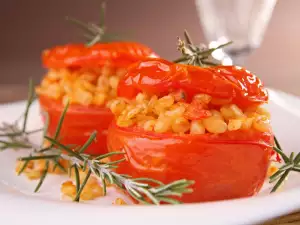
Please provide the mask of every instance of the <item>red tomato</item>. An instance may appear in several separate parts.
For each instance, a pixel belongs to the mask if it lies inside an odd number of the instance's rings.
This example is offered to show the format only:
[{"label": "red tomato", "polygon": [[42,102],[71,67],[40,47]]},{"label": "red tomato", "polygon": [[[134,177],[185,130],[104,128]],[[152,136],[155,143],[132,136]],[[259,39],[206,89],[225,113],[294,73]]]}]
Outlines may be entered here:
[{"label": "red tomato", "polygon": [[213,97],[224,99],[229,99],[240,107],[244,108],[258,104],[264,103],[268,101],[268,96],[267,92],[259,78],[242,68],[235,66],[219,66],[211,68],[203,68],[195,66],[179,64],[175,64],[162,59],[149,59],[135,64],[130,67],[125,77],[119,84],[118,93],[120,97],[133,98],[139,92],[143,91],[151,95],[164,95],[173,90],[182,89],[187,95],[187,99],[191,100],[194,95],[200,93],[210,94]]},{"label": "red tomato", "polygon": [[[195,181],[193,193],[184,195],[180,200],[184,202],[197,202],[230,199],[251,196],[259,191],[264,182],[272,153],[273,135],[271,131],[262,133],[252,129],[248,130],[228,131],[222,134],[187,135],[179,135],[170,133],[160,134],[153,132],[147,132],[135,127],[121,128],[113,121],[108,132],[108,151],[121,151],[125,152],[126,161],[121,163],[117,169],[119,173],[131,175],[135,177],[150,177],[166,183],[185,178]],[[242,108],[253,106],[264,103],[268,101],[268,95],[260,80],[248,71],[239,67],[231,66],[221,66],[210,68],[204,68],[188,65],[176,64],[160,59],[151,59],[133,64],[119,84],[118,91],[119,96],[132,99],[138,92],[145,92],[151,95],[162,96],[180,89],[186,96],[187,102],[191,102],[185,117],[195,119],[205,117],[206,107],[192,100],[193,96],[200,93],[208,94],[214,98],[228,100]]]},{"label": "red tomato", "polygon": [[[128,42],[115,42],[113,43],[101,43],[88,47],[82,44],[73,44],[55,47],[49,50],[45,50],[42,57],[44,67],[56,69],[62,68],[77,69],[93,69],[102,67],[108,63],[111,63],[113,67],[126,69],[131,64],[147,57],[157,57],[150,48],[138,43]],[[83,145],[90,135],[94,130],[98,131],[97,138],[97,142],[92,144],[87,150],[86,153],[95,155],[102,154],[107,152],[106,142],[107,130],[109,125],[113,118],[113,116],[109,109],[103,107],[91,106],[71,105],[66,115],[61,134],[60,135],[60,141],[65,144],[72,144]],[[48,134],[53,137],[60,116],[64,108],[60,101],[53,100],[44,96],[39,96],[40,100],[41,109],[49,113],[50,119]]]},{"label": "red tomato", "polygon": [[157,55],[149,48],[141,44],[133,42],[113,42],[111,43],[98,43],[90,47],[87,47],[83,44],[71,44],[63,46],[58,46],[49,50],[45,50],[42,57],[43,63],[45,67],[50,68],[56,69],[61,68],[76,68],[80,67],[87,68],[95,68],[104,66],[108,62],[112,62],[115,67],[127,68],[131,64],[147,57],[157,57]]},{"label": "red tomato", "polygon": [[[91,133],[96,130],[98,132],[97,135],[96,142],[92,143],[85,153],[93,155],[97,155],[107,153],[106,138],[107,140],[107,130],[110,123],[113,119],[113,115],[108,108],[101,107],[89,106],[89,107],[78,105],[70,105],[65,117],[59,137],[60,142],[64,144],[70,144],[83,145],[88,139]],[[45,96],[39,96],[39,101],[41,110],[47,112],[49,116],[49,125],[47,133],[50,137],[54,136],[58,122],[63,111],[64,107],[61,102],[49,98]]]},{"label": "red tomato", "polygon": [[[128,174],[134,177],[150,177],[161,181],[165,183],[171,182],[183,178],[195,181],[193,193],[183,195],[180,200],[186,203],[191,202],[198,202],[220,200],[245,197],[254,195],[259,191],[264,182],[269,164],[270,155],[272,150],[273,136],[271,133],[263,133],[252,130],[244,131],[232,131],[217,135],[213,134],[195,135],[159,134],[158,133],[141,131],[136,128],[123,128],[119,127],[113,122],[110,126],[108,133],[108,149],[111,151],[121,151],[125,152],[126,161],[119,164],[117,172],[123,174]],[[113,160],[120,158],[114,157]]]}]

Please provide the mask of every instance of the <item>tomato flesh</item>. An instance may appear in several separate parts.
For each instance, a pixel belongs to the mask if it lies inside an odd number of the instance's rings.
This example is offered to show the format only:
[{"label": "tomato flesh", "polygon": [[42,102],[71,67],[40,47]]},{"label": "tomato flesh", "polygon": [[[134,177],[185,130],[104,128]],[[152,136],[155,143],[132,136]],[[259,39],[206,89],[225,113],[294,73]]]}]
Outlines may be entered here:
[{"label": "tomato flesh", "polygon": [[[247,131],[233,131],[218,135],[211,134],[199,135],[185,135],[159,134],[152,132],[141,131],[136,128],[123,128],[119,127],[113,122],[110,126],[108,133],[108,147],[109,151],[121,151],[125,152],[126,161],[119,164],[117,171],[119,173],[132,175],[134,177],[150,177],[166,183],[181,179],[185,179],[194,180],[193,193],[185,194],[179,199],[186,203],[211,201],[238,198],[251,196],[257,193],[263,185],[269,164],[272,149],[273,137],[272,133],[261,133],[253,130]],[[113,159],[119,159],[116,155]]]},{"label": "tomato flesh", "polygon": [[[74,105],[70,105],[65,117],[61,130],[59,137],[59,141],[63,144],[73,144],[82,146],[88,139],[90,135],[93,131],[97,131],[97,135],[96,142],[93,142],[85,152],[85,153],[93,155],[97,155],[107,153],[107,130],[110,123],[114,117],[110,110],[106,108],[102,107],[90,106]],[[47,112],[49,117],[49,124],[48,128],[47,133],[50,137],[54,136],[60,117],[64,109],[64,107],[61,102],[41,95],[39,96],[39,100],[41,111]]]}]

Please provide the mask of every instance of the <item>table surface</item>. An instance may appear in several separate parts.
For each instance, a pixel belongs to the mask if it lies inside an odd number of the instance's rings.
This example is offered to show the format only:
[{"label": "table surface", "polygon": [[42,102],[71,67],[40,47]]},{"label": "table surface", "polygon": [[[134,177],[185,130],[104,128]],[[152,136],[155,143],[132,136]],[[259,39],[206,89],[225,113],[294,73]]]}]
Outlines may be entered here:
[{"label": "table surface", "polygon": [[[10,102],[23,100],[27,98],[27,96],[28,90],[26,85],[0,85],[0,104],[2,103],[6,103]],[[291,214],[274,219],[266,222],[261,225],[293,225],[300,224],[300,212],[296,212],[296,213]]]}]

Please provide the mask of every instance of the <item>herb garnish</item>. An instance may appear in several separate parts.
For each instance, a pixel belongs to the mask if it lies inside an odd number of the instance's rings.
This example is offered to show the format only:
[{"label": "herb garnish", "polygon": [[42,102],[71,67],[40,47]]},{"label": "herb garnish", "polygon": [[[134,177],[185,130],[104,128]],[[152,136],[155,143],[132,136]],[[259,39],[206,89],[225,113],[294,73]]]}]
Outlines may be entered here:
[{"label": "herb garnish", "polygon": [[91,22],[86,23],[75,18],[71,17],[66,17],[66,20],[74,24],[79,28],[83,30],[84,31],[83,36],[87,42],[85,46],[91,46],[99,42],[108,42],[118,40],[121,38],[117,35],[109,33],[107,33],[107,29],[105,25],[105,17],[106,3],[102,1],[100,15],[100,20],[99,24]]},{"label": "herb garnish", "polygon": [[275,142],[275,146],[273,147],[274,151],[278,153],[281,157],[284,163],[278,170],[278,171],[271,176],[269,182],[271,183],[276,182],[274,186],[271,191],[271,192],[275,192],[283,183],[286,178],[288,177],[289,173],[293,171],[296,172],[300,172],[300,152],[295,156],[294,157],[295,153],[293,152],[288,156],[284,153],[281,147],[277,138],[275,136],[274,138]]},{"label": "herb garnish", "polygon": [[215,50],[220,49],[229,45],[232,44],[232,41],[229,42],[218,46],[214,48],[207,48],[206,46],[202,45],[203,46],[198,46],[194,45],[190,36],[186,30],[184,30],[184,33],[185,41],[181,40],[178,36],[178,49],[181,53],[183,56],[173,61],[173,62],[177,63],[181,63],[203,67],[204,66],[215,66],[220,64],[216,62],[214,61],[216,60],[212,60],[211,55]]}]

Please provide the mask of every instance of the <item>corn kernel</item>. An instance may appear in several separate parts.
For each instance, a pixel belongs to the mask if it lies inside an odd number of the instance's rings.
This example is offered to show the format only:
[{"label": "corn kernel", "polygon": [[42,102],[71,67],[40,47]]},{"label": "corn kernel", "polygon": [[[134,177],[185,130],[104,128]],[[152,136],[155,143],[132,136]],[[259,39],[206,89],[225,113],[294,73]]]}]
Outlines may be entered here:
[{"label": "corn kernel", "polygon": [[92,83],[96,81],[97,77],[97,76],[90,72],[84,71],[79,77],[79,79],[83,81],[87,81]]},{"label": "corn kernel", "polygon": [[254,118],[260,115],[256,112],[253,112],[247,111],[243,114],[247,117],[250,118]]},{"label": "corn kernel", "polygon": [[[25,162],[26,161],[20,161],[18,160],[16,164],[15,172],[18,173],[19,173],[22,167],[24,166]],[[34,165],[33,161],[29,161],[29,162],[26,167],[24,171],[30,171],[34,166]]]},{"label": "corn kernel", "polygon": [[177,105],[173,105],[176,107],[171,107],[170,110],[166,111],[165,114],[166,116],[171,117],[178,117],[183,116],[184,113],[186,109],[184,106],[179,106],[176,104]]},{"label": "corn kernel", "polygon": [[[85,180],[87,173],[87,171],[82,171],[80,168],[79,170],[79,178],[81,183]],[[90,176],[87,182],[88,185],[97,184],[97,180],[94,176]],[[74,181],[76,180],[76,178],[74,170],[72,169],[70,174],[70,178]]]},{"label": "corn kernel", "polygon": [[270,113],[267,109],[260,107],[258,107],[256,111],[258,114],[263,115],[269,118],[270,119],[271,118],[271,114]]},{"label": "corn kernel", "polygon": [[92,191],[90,190],[88,186],[85,186],[82,192],[81,191],[80,199],[85,200],[83,201],[90,200],[91,200],[95,198]]},{"label": "corn kernel", "polygon": [[24,173],[28,179],[33,180],[39,179],[42,175],[42,171],[35,170],[27,171],[28,170],[24,171]]},{"label": "corn kernel", "polygon": [[97,81],[97,86],[101,92],[102,91],[105,92],[109,91],[110,86],[109,85],[109,80],[107,76],[103,76],[103,75],[99,77]]},{"label": "corn kernel", "polygon": [[168,108],[172,106],[174,102],[174,97],[169,95],[167,96],[165,96],[159,99],[156,103],[154,107],[153,111],[158,115],[165,112]]},{"label": "corn kernel", "polygon": [[116,198],[114,202],[112,203],[115,205],[127,205],[127,203],[121,198]]},{"label": "corn kernel", "polygon": [[73,88],[72,86],[72,82],[67,80],[68,81],[63,81],[62,79],[59,83],[60,87],[62,88],[63,92],[68,93],[66,94],[72,93]]},{"label": "corn kernel", "polygon": [[59,99],[61,97],[62,93],[62,92],[59,85],[55,83],[51,84],[49,84],[46,89],[42,91],[43,93],[44,94],[45,94],[50,97],[54,99]]},{"label": "corn kernel", "polygon": [[219,111],[215,110],[210,110],[211,113],[213,117],[219,118],[223,120],[223,116],[222,115]]},{"label": "corn kernel", "polygon": [[242,127],[240,127],[244,130],[250,129],[252,126],[252,125],[254,118],[247,118],[243,120]]},{"label": "corn kernel", "polygon": [[103,189],[98,183],[96,184],[91,185],[91,189],[93,193],[93,197],[95,198],[103,196],[104,192],[103,194]]},{"label": "corn kernel", "polygon": [[144,94],[142,93],[138,93],[136,97],[136,102],[139,103],[144,103],[146,99],[147,101],[148,97]]},{"label": "corn kernel", "polygon": [[121,127],[128,127],[133,125],[134,124],[134,120],[126,119],[125,120],[124,116],[119,116],[117,119],[117,125]]},{"label": "corn kernel", "polygon": [[61,75],[62,74],[53,69],[51,69],[48,71],[47,78],[49,78],[50,81],[56,81],[60,79]]},{"label": "corn kernel", "polygon": [[173,132],[178,133],[183,133],[187,132],[190,128],[190,124],[188,120],[183,117],[179,117],[175,119],[172,124],[172,128]]},{"label": "corn kernel", "polygon": [[81,81],[82,88],[86,90],[87,91],[91,92],[95,92],[96,88],[96,86],[85,80],[83,81]]},{"label": "corn kernel", "polygon": [[211,133],[213,133],[217,134],[226,132],[227,128],[227,124],[222,120],[218,118],[212,117],[210,117],[203,120],[203,124],[206,130],[207,130]]},{"label": "corn kernel", "polygon": [[156,119],[152,116],[148,116],[143,114],[139,114],[136,116],[137,124],[138,126],[142,128],[143,128],[145,123],[150,120],[154,120]]},{"label": "corn kernel", "polygon": [[[60,168],[59,167],[55,167],[55,165],[52,160],[51,162],[50,160],[49,164],[48,173],[55,174],[63,174],[66,172],[64,171]],[[67,160],[59,160],[59,162],[62,166],[63,168],[67,169],[69,165]]]},{"label": "corn kernel", "polygon": [[242,111],[237,105],[233,104],[232,105],[231,103],[230,108],[234,114],[235,118],[243,118],[244,116],[243,112]]},{"label": "corn kernel", "polygon": [[143,129],[146,131],[153,131],[154,128],[156,124],[156,120],[150,120],[146,121],[143,125]]},{"label": "corn kernel", "polygon": [[243,112],[242,111],[239,107],[234,104],[229,105],[223,106],[220,109],[222,115],[226,120],[239,118],[243,118],[244,116]]},{"label": "corn kernel", "polygon": [[117,87],[119,82],[119,78],[116,76],[111,76],[109,79],[109,84],[112,89],[117,89]]},{"label": "corn kernel", "polygon": [[260,115],[262,116],[258,116],[254,119],[253,124],[253,128],[259,131],[264,132],[265,132],[269,131],[270,127],[270,122],[267,116],[264,116]]},{"label": "corn kernel", "polygon": [[69,69],[65,68],[61,68],[59,71],[60,75],[63,77],[67,77],[71,76],[71,71]]},{"label": "corn kernel", "polygon": [[198,94],[194,96],[194,99],[198,100],[203,103],[207,105],[208,104],[209,104],[212,98],[210,95],[204,94]]},{"label": "corn kernel", "polygon": [[76,195],[76,188],[72,181],[65,181],[67,182],[62,183],[61,188],[61,193],[72,198],[74,198]]},{"label": "corn kernel", "polygon": [[268,177],[272,176],[272,175],[278,171],[278,167],[274,165],[271,164],[268,169],[267,174]]},{"label": "corn kernel", "polygon": [[107,66],[102,67],[101,72],[102,76],[110,76],[108,75],[112,74],[112,70],[110,66],[109,65],[105,65]]},{"label": "corn kernel", "polygon": [[166,96],[165,96],[159,99],[157,104],[161,105],[166,108],[171,107],[174,103],[174,97],[170,95]]},{"label": "corn kernel", "polygon": [[130,110],[127,112],[127,114],[126,118],[128,119],[132,119],[136,117],[141,111],[141,108],[134,108]]},{"label": "corn kernel", "polygon": [[226,106],[222,106],[220,109],[221,114],[226,120],[233,119],[234,117],[234,113],[227,104]]},{"label": "corn kernel", "polygon": [[72,97],[68,95],[64,95],[62,99],[62,103],[65,107],[66,106],[68,102],[70,104],[74,102],[72,99],[74,99]]},{"label": "corn kernel", "polygon": [[107,97],[108,96],[104,93],[96,93],[93,98],[92,101],[93,104],[98,105],[102,105],[104,104]]},{"label": "corn kernel", "polygon": [[241,129],[243,120],[239,119],[230,119],[228,123],[228,130],[231,131],[237,130]]},{"label": "corn kernel", "polygon": [[46,165],[46,160],[42,159],[40,160],[35,160],[34,163],[34,170],[37,171],[43,171],[45,169]]},{"label": "corn kernel", "polygon": [[52,81],[46,77],[41,81],[41,85],[39,86],[43,87],[47,88],[47,87],[53,83],[54,82],[50,82]]},{"label": "corn kernel", "polygon": [[156,122],[154,127],[154,131],[159,133],[163,133],[169,131],[171,127],[171,122],[169,118],[159,118]]},{"label": "corn kernel", "polygon": [[[105,75],[98,76],[103,71],[107,70],[107,68],[100,68],[88,69],[84,68],[73,70],[64,68],[57,70],[49,69],[49,70],[45,77],[42,81],[40,86],[36,88],[37,94],[45,95],[49,97],[54,99],[61,100],[63,104],[66,104],[68,97],[69,99],[69,103],[75,103],[84,105],[88,105],[92,104],[101,105],[105,104],[106,101],[116,97],[116,90],[119,79],[119,76],[110,76],[104,72]],[[103,102],[103,94],[107,95],[106,96]],[[98,96],[97,95],[98,93],[102,93]],[[112,72],[111,68],[108,70]]]},{"label": "corn kernel", "polygon": [[74,91],[74,95],[73,96],[75,102],[76,100],[76,103],[79,103],[83,105],[88,105],[92,103],[93,97],[91,93],[84,90],[80,88]]},{"label": "corn kernel", "polygon": [[113,100],[111,103],[110,108],[113,114],[114,113],[116,115],[118,115],[125,109],[126,105],[125,101],[121,99],[115,99],[117,100]]},{"label": "corn kernel", "polygon": [[190,133],[191,134],[204,134],[205,132],[205,128],[200,120],[195,120],[191,122]]},{"label": "corn kernel", "polygon": [[153,109],[158,99],[159,98],[155,95],[151,97],[148,104],[148,107],[150,111]]}]

